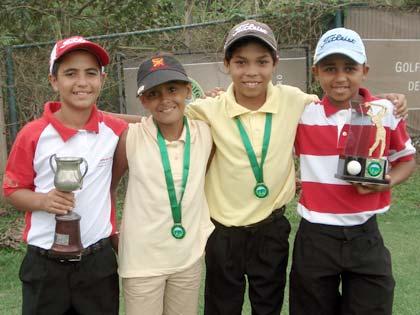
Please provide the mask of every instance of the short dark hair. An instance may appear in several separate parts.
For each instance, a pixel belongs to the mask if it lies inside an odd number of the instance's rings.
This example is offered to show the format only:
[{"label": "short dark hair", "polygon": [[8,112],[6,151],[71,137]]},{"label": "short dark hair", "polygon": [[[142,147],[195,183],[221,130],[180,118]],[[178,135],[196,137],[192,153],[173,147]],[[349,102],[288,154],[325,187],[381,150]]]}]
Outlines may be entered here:
[{"label": "short dark hair", "polygon": [[269,51],[274,63],[278,60],[278,56],[276,51],[271,47],[263,41],[255,37],[245,37],[240,39],[239,39],[232,44],[225,52],[224,60],[228,63],[229,63],[232,58],[235,51],[236,50],[252,43],[256,43],[264,47]]}]

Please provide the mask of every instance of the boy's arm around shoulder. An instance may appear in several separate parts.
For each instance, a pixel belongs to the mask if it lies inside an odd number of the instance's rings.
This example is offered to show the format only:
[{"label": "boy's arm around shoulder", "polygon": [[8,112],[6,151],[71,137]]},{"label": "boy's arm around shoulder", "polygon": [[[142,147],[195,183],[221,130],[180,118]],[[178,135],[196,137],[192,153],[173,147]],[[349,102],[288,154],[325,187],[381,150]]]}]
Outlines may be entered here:
[{"label": "boy's arm around shoulder", "polygon": [[124,175],[128,168],[128,163],[126,149],[126,141],[128,130],[126,128],[120,136],[116,149],[114,153],[112,173],[111,190],[111,196],[116,202],[116,194],[118,185],[121,179]]},{"label": "boy's arm around shoulder", "polygon": [[140,115],[135,115],[118,113],[103,111],[103,113],[111,116],[115,118],[119,118],[119,119],[123,120],[128,123],[140,123],[142,119],[142,116]]},{"label": "boy's arm around shoulder", "polygon": [[224,93],[215,97],[207,97],[203,99],[196,99],[191,103],[187,105],[185,110],[185,114],[189,119],[200,120],[206,122],[207,124],[211,124],[212,117],[217,118],[218,112],[220,108],[222,102],[222,98]]},{"label": "boy's arm around shoulder", "polygon": [[281,93],[285,93],[286,92],[295,94],[303,99],[303,103],[304,105],[308,105],[311,103],[320,101],[318,96],[314,94],[308,94],[302,91],[300,88],[292,86],[280,84],[274,85],[279,89]]}]

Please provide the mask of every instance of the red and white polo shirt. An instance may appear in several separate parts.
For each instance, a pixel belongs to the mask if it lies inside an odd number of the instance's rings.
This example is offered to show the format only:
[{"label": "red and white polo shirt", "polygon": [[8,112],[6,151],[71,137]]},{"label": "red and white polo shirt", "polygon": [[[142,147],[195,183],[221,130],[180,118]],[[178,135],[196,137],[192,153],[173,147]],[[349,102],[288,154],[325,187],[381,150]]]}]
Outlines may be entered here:
[{"label": "red and white polo shirt", "polygon": [[[110,193],[110,187],[112,171],[113,155],[120,136],[127,126],[125,122],[98,111],[94,105],[90,118],[82,130],[77,130],[65,127],[55,118],[54,114],[62,105],[58,102],[49,102],[45,104],[44,113],[42,117],[25,125],[19,133],[14,143],[7,162],[3,187],[6,197],[19,189],[25,188],[38,192],[46,193],[54,188],[54,174],[50,166],[49,160],[51,155],[55,154],[59,157],[82,157],[86,159],[88,164],[88,171],[83,181],[83,188],[75,192],[76,204],[74,211],[81,216],[80,227],[82,245],[86,247],[116,232],[115,206],[111,204]],[[46,249],[51,248],[54,239],[55,225],[55,215],[42,211],[27,212],[25,218],[25,226],[23,238],[29,244]]]},{"label": "red and white polo shirt", "polygon": [[[324,97],[320,103],[312,103],[306,107],[299,122],[295,144],[295,150],[300,159],[301,171],[302,191],[297,210],[302,217],[313,223],[343,226],[349,226],[362,224],[375,214],[387,211],[390,205],[390,191],[374,193],[364,195],[358,194],[355,188],[345,181],[336,178],[339,155],[343,153],[348,133],[351,114],[350,109],[340,110],[329,102],[328,98]],[[391,164],[411,160],[415,151],[405,127],[405,122],[393,115],[393,104],[386,100],[373,98],[367,89],[360,89],[359,94],[364,97],[364,101],[384,105],[387,109],[387,113],[382,122],[386,132],[386,144],[384,155]],[[373,156],[378,153],[379,147],[373,154]],[[375,139],[371,139],[372,145]]]}]

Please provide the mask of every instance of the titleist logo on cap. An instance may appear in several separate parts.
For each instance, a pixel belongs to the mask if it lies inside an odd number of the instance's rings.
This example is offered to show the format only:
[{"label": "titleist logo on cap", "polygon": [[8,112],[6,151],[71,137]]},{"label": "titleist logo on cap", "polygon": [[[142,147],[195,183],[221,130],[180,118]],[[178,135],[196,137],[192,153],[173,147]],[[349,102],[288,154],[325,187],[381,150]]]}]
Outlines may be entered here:
[{"label": "titleist logo on cap", "polygon": [[252,23],[248,23],[239,26],[235,29],[232,35],[232,37],[236,36],[239,33],[246,31],[252,30],[253,31],[257,31],[266,34],[268,34],[267,30],[263,28]]},{"label": "titleist logo on cap", "polygon": [[353,44],[356,43],[356,39],[353,38],[348,36],[344,36],[340,34],[333,34],[329,36],[328,36],[323,40],[322,44],[319,48],[321,49],[327,44],[331,42],[338,41],[345,41]]},{"label": "titleist logo on cap", "polygon": [[60,48],[63,48],[69,45],[76,43],[82,43],[87,42],[84,38],[80,37],[73,37],[66,40],[61,43]]}]

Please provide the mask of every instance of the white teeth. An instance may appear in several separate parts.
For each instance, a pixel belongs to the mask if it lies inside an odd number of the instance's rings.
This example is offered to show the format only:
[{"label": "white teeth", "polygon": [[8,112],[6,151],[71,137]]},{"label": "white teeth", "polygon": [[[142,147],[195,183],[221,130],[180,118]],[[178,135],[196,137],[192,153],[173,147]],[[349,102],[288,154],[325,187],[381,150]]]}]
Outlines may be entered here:
[{"label": "white teeth", "polygon": [[254,87],[258,85],[260,83],[256,82],[245,82],[245,86],[246,85],[250,87]]},{"label": "white teeth", "polygon": [[87,95],[90,93],[88,92],[74,92],[74,94],[79,95]]},{"label": "white teeth", "polygon": [[166,113],[172,111],[174,108],[172,108],[174,107],[170,108],[163,109],[160,111]]}]

